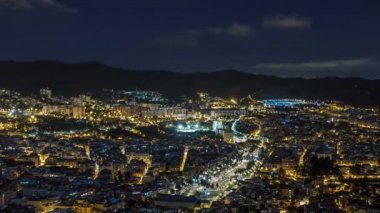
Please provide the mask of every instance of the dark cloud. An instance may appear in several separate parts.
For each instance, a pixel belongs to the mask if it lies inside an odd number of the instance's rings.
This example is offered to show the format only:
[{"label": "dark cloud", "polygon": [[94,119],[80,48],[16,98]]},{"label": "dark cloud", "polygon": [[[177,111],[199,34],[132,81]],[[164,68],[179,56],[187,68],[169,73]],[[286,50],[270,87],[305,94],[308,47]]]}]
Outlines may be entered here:
[{"label": "dark cloud", "polygon": [[78,12],[78,9],[65,5],[61,3],[57,0],[0,0],[0,7],[3,7],[11,9],[27,10],[40,9],[49,9],[65,13],[74,13]]},{"label": "dark cloud", "polygon": [[160,45],[169,47],[180,48],[189,48],[194,47],[198,45],[200,40],[199,36],[204,35],[216,35],[214,36],[224,35],[231,36],[237,38],[242,38],[251,36],[253,34],[253,30],[251,26],[242,24],[235,22],[230,25],[226,26],[213,27],[201,29],[186,30],[177,34],[178,35],[164,36],[160,37],[156,40]]},{"label": "dark cloud", "polygon": [[310,27],[312,23],[311,19],[307,18],[299,17],[295,15],[276,15],[274,16],[268,17],[264,19],[262,24],[266,27],[285,28],[291,29],[300,28],[305,28]]},{"label": "dark cloud", "polygon": [[187,30],[183,32],[184,34],[195,35],[209,34],[216,35],[227,35],[237,37],[247,37],[253,35],[253,28],[249,25],[243,24],[236,22],[235,22],[230,25],[226,26],[220,26],[207,28],[203,29],[199,29]]},{"label": "dark cloud", "polygon": [[364,58],[362,59],[350,59],[344,60],[322,61],[313,61],[309,62],[293,63],[267,63],[255,65],[253,68],[268,69],[316,69],[337,68],[342,68],[353,67],[366,66],[370,64],[372,62],[370,58]]},{"label": "dark cloud", "polygon": [[255,73],[285,77],[304,77],[308,78],[323,77],[360,77],[373,79],[380,78],[380,72],[378,72],[380,65],[378,58],[356,58],[352,59],[337,60],[323,61],[313,61],[293,63],[268,63],[258,64],[254,66],[247,70],[248,72]]}]

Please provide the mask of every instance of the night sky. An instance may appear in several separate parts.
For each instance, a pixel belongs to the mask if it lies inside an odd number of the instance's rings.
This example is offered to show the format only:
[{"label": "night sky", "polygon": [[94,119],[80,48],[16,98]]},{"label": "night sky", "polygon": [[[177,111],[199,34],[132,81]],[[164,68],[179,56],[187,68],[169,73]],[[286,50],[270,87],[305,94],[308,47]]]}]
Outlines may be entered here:
[{"label": "night sky", "polygon": [[181,72],[198,72],[231,69],[268,75],[313,77],[336,76],[342,77],[353,76],[368,78],[380,78],[380,0],[317,0],[313,1],[297,0],[285,1],[262,0],[258,1],[248,0],[235,1],[231,0],[104,0],[0,0],[0,60],[26,61],[48,59],[69,62],[98,61],[117,67],[144,70],[169,70]]}]

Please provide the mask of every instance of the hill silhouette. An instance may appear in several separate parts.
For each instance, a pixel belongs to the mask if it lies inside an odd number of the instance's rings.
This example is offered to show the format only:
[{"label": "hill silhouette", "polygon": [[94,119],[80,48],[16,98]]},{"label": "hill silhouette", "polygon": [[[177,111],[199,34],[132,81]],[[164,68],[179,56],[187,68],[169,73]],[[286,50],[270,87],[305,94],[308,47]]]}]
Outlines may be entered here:
[{"label": "hill silhouette", "polygon": [[193,95],[199,91],[206,91],[213,95],[224,97],[242,97],[252,93],[257,98],[297,98],[331,100],[336,100],[355,105],[380,106],[380,80],[370,80],[358,78],[324,78],[314,79],[292,78],[282,78],[270,76],[257,75],[231,70],[185,74],[167,71],[142,71],[114,68],[97,62],[75,63],[64,63],[56,61],[45,61],[25,62],[3,61],[0,65],[0,87],[28,93],[37,92],[39,88],[46,87],[52,88],[56,94],[69,95],[75,95],[87,91],[96,91],[105,88],[132,90],[136,89],[159,90],[167,97],[176,98],[182,95]]}]

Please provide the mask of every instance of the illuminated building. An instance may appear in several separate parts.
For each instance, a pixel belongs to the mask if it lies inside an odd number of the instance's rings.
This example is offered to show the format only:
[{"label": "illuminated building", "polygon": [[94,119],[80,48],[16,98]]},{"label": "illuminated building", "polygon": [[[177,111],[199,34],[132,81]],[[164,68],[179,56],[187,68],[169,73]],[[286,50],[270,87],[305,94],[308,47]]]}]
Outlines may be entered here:
[{"label": "illuminated building", "polygon": [[117,106],[113,106],[113,111],[116,115],[117,116],[124,119],[132,115],[133,115],[133,108],[132,106],[120,105],[115,105]]},{"label": "illuminated building", "polygon": [[44,105],[42,109],[42,113],[46,115],[59,115],[63,116],[72,117],[76,119],[81,119],[85,117],[85,108],[84,106],[80,106],[62,105]]},{"label": "illuminated building", "polygon": [[298,105],[302,105],[307,103],[306,102],[305,100],[291,99],[268,99],[263,101],[265,107],[294,107]]},{"label": "illuminated building", "polygon": [[45,166],[46,162],[46,161],[49,157],[49,155],[47,154],[40,153],[38,154],[39,158],[39,166]]},{"label": "illuminated building", "polygon": [[49,98],[49,100],[52,96],[52,90],[48,88],[43,88],[41,89],[40,90],[40,96],[45,98]]},{"label": "illuminated building", "polygon": [[224,131],[223,132],[223,140],[227,143],[233,143],[234,141],[234,133],[231,131],[226,130]]},{"label": "illuminated building", "polygon": [[229,117],[238,116],[246,114],[246,110],[244,109],[213,109],[215,110],[211,110],[210,114],[211,118],[217,119],[223,117]]},{"label": "illuminated building", "polygon": [[81,119],[85,117],[85,107],[83,106],[73,106],[72,108],[72,112],[73,118],[77,119]]},{"label": "illuminated building", "polygon": [[42,113],[46,115],[55,114],[65,116],[70,116],[72,113],[72,107],[69,105],[44,105],[42,111]]}]

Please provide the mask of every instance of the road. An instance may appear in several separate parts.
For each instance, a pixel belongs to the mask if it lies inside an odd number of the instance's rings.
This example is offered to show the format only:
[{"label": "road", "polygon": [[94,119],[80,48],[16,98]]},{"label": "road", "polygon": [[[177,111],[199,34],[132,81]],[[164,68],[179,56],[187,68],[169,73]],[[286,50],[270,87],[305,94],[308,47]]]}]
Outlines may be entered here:
[{"label": "road", "polygon": [[[220,200],[231,192],[233,188],[237,187],[239,182],[251,177],[257,170],[261,166],[262,162],[258,155],[258,149],[265,148],[265,144],[269,139],[260,136],[261,131],[261,127],[258,123],[258,128],[250,134],[245,134],[236,130],[236,124],[244,117],[242,116],[235,120],[231,127],[232,132],[256,139],[260,142],[257,147],[253,152],[249,148],[245,148],[238,150],[238,154],[234,157],[232,157],[226,165],[222,162],[216,165],[210,165],[210,169],[204,172],[197,177],[193,179],[193,183],[181,186],[180,194],[186,196],[196,196],[206,200],[215,201]],[[249,164],[252,166],[248,168]]]}]

